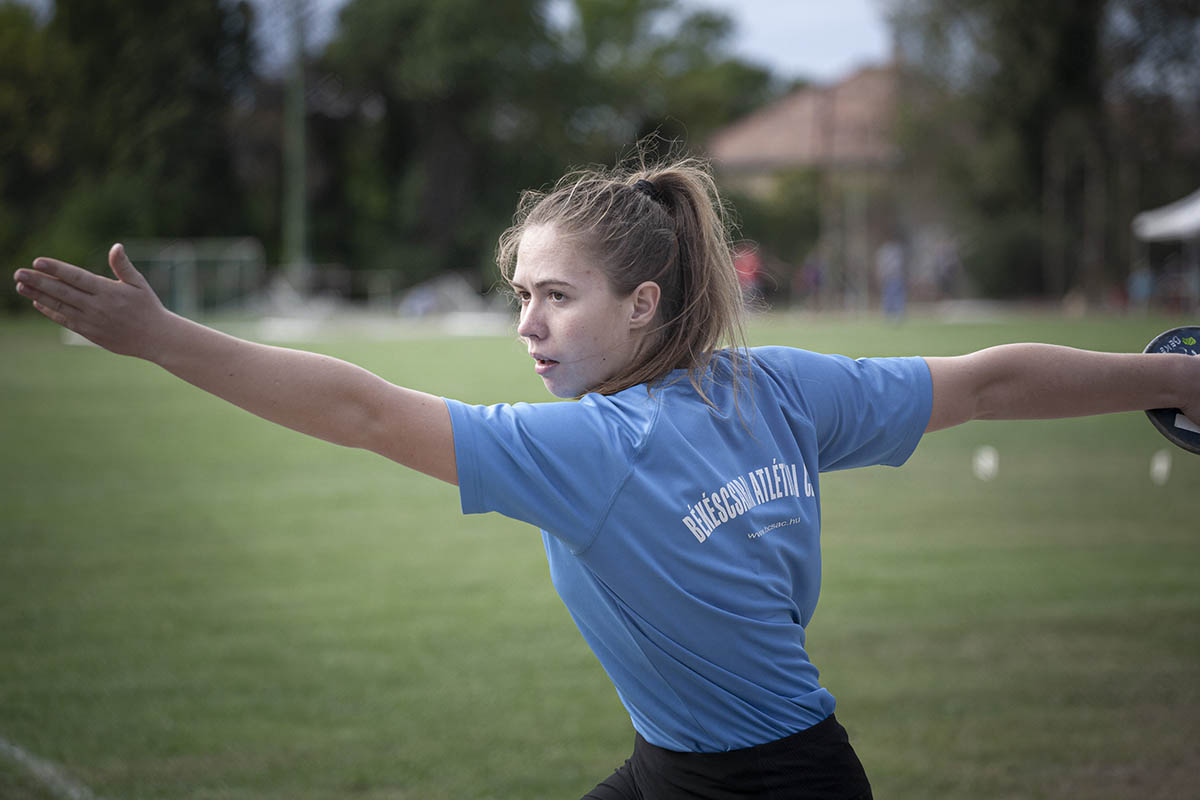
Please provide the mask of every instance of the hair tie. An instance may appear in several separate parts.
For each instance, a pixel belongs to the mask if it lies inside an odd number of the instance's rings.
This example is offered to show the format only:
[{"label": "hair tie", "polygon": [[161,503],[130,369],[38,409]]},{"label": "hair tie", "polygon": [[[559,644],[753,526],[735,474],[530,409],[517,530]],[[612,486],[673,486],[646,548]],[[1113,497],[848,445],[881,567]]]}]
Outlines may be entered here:
[{"label": "hair tie", "polygon": [[661,204],[664,203],[665,198],[657,186],[650,181],[644,179],[640,179],[633,184],[633,188],[643,193],[651,199]]}]

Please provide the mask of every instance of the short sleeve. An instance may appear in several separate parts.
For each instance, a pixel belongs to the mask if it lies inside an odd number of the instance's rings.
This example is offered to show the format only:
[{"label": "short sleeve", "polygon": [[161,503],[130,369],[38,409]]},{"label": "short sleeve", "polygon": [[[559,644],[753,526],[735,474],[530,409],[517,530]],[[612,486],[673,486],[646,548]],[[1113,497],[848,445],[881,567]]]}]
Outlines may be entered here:
[{"label": "short sleeve", "polygon": [[874,465],[898,466],[904,463],[915,449],[928,424],[932,406],[932,382],[926,362],[918,357],[852,359],[844,356],[819,354],[798,351],[791,364],[800,387],[800,400],[810,416],[816,433],[820,472]]},{"label": "short sleeve", "polygon": [[496,512],[543,528],[576,551],[585,550],[631,468],[632,454],[639,444],[637,433],[622,423],[621,417],[596,407],[606,399],[590,395],[581,401],[528,404],[469,405],[446,398],[452,421],[462,509],[464,513]]}]

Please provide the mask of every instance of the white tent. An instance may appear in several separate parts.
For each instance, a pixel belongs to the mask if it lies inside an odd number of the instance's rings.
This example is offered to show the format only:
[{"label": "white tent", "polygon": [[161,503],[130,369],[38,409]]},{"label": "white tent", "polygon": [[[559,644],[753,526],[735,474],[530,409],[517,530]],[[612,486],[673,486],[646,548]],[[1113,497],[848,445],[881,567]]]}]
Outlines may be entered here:
[{"label": "white tent", "polygon": [[1144,241],[1174,241],[1200,239],[1200,189],[1188,196],[1165,206],[1137,214],[1132,221],[1132,229],[1137,238]]},{"label": "white tent", "polygon": [[[1132,219],[1132,229],[1135,237],[1143,243],[1137,250],[1135,263],[1142,266],[1133,273],[1151,274],[1146,270],[1149,243],[1161,243],[1178,242],[1182,249],[1181,258],[1174,266],[1163,270],[1156,293],[1166,301],[1177,303],[1185,311],[1200,309],[1200,189],[1188,196],[1165,206],[1140,213]],[[1141,301],[1149,299],[1149,295]]]}]

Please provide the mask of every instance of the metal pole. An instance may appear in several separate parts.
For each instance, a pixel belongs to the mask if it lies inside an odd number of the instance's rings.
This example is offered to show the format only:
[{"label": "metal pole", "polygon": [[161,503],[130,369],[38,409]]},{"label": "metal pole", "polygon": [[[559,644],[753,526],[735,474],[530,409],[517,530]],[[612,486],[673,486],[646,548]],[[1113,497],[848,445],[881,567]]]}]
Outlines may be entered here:
[{"label": "metal pole", "polygon": [[284,174],[283,178],[282,253],[288,279],[294,290],[305,293],[311,284],[311,268],[307,246],[305,99],[305,86],[304,71],[306,46],[305,42],[306,0],[290,0],[289,9],[292,39],[293,61],[285,96],[283,147]]}]

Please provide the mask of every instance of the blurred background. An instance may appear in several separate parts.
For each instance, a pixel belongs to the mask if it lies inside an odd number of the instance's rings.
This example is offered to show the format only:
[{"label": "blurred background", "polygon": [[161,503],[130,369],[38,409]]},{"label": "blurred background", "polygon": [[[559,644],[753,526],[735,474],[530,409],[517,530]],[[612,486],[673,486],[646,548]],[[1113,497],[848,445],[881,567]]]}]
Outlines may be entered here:
[{"label": "blurred background", "polygon": [[[739,224],[736,262],[746,290],[779,312],[753,316],[749,341],[852,355],[952,355],[1011,340],[1126,352],[1197,316],[1200,287],[1200,8],[1192,0],[495,0],[0,0],[0,250],[11,269],[48,254],[104,271],[109,244],[120,240],[172,308],[250,338],[318,349],[420,390],[473,403],[548,399],[513,331],[492,254],[523,189],[545,187],[575,165],[610,164],[646,146],[708,157]],[[107,357],[44,320],[0,281],[0,798],[115,798],[440,800],[579,797],[629,755],[629,717],[550,586],[540,536],[494,513],[463,520],[454,489],[360,451],[336,448],[260,421],[139,360]],[[822,603],[806,637],[880,797],[1116,800],[1193,798],[1200,767],[1200,460],[1167,444],[1140,413],[1038,423],[980,423],[929,436],[905,467],[823,474]]]},{"label": "blurred background", "polygon": [[[710,158],[740,225],[738,267],[746,286],[776,308],[905,310],[906,303],[1014,299],[1093,309],[1191,311],[1200,303],[1200,99],[1200,19],[1194,0],[1083,0],[1038,5],[1006,0],[863,0],[843,3],[693,0],[79,0],[11,2],[0,5],[0,249],[13,265],[47,253],[101,270],[109,243],[122,239],[172,307],[185,312],[324,302],[408,315],[479,308],[497,279],[492,260],[496,236],[509,223],[520,189],[546,186],[573,165],[615,162],[641,139]],[[6,283],[4,306],[28,311]]]}]

